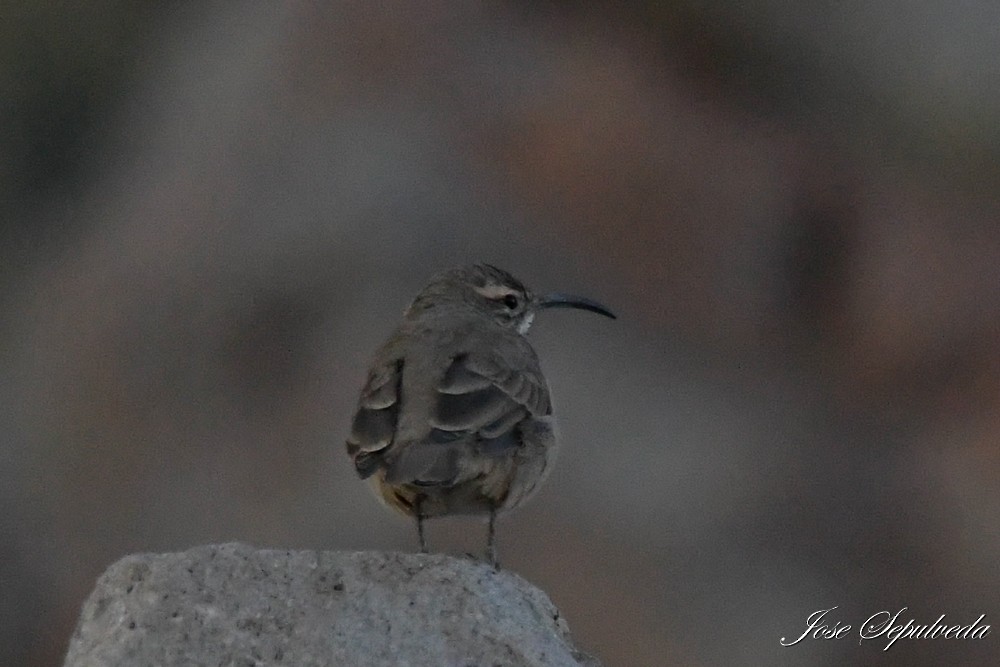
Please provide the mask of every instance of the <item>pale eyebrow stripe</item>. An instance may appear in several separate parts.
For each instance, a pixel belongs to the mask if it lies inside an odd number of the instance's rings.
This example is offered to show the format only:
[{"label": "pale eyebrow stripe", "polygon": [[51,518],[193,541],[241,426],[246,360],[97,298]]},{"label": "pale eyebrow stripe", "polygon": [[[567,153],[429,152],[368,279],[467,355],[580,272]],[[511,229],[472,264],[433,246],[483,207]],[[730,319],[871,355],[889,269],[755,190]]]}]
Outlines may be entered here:
[{"label": "pale eyebrow stripe", "polygon": [[474,289],[488,299],[497,299],[516,292],[508,287],[500,285],[488,285],[483,287],[475,287]]}]

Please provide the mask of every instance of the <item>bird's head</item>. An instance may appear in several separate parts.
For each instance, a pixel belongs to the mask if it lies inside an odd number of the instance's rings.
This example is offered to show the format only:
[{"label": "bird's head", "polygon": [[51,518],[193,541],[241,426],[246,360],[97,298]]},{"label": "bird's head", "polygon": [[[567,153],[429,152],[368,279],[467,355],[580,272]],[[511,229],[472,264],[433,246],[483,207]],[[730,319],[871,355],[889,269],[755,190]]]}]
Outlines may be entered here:
[{"label": "bird's head", "polygon": [[592,311],[613,319],[615,315],[603,305],[587,298],[561,293],[535,294],[508,272],[488,264],[476,264],[450,269],[436,274],[417,296],[407,310],[407,317],[417,316],[443,306],[473,311],[491,319],[501,326],[515,330],[521,334],[527,333],[538,310],[554,307],[566,307]]}]

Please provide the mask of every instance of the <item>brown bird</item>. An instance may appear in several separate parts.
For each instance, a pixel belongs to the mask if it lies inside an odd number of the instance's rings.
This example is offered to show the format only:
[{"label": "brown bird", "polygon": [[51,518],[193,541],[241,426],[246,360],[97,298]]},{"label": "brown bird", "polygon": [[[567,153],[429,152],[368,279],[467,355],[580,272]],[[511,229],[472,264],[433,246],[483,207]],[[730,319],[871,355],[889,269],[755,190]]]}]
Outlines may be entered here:
[{"label": "brown bird", "polygon": [[360,396],[346,448],[361,479],[371,479],[375,492],[386,504],[416,519],[421,552],[426,552],[423,519],[448,515],[483,515],[489,519],[487,558],[498,568],[495,540],[496,514],[514,508],[533,494],[547,475],[558,448],[549,390],[536,354],[525,336],[538,310],[554,307],[578,308],[616,318],[606,307],[587,298],[555,293],[538,297],[510,274],[486,263],[446,270],[435,275],[406,309],[401,324],[377,352]]}]

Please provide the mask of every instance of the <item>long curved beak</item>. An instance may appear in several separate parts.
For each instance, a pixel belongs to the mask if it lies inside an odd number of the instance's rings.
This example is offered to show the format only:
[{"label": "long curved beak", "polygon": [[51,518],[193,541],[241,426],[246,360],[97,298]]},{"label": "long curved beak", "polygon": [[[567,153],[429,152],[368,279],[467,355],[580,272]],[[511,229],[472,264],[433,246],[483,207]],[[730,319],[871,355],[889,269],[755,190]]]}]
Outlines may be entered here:
[{"label": "long curved beak", "polygon": [[616,317],[608,308],[597,302],[587,298],[578,296],[560,293],[551,293],[543,296],[538,300],[538,308],[550,308],[559,307],[572,308],[586,310],[603,315],[612,319],[616,319]]}]

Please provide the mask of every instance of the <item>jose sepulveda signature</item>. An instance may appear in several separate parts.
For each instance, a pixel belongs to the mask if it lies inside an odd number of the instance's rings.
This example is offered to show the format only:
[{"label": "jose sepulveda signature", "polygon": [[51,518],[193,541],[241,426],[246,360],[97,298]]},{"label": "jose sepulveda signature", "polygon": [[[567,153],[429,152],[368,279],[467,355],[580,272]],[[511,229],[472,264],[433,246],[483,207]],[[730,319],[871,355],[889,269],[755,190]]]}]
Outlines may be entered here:
[{"label": "jose sepulveda signature", "polygon": [[[946,621],[945,614],[941,614],[933,623],[918,623],[912,618],[904,622],[900,618],[908,608],[904,607],[894,614],[888,611],[880,611],[870,616],[858,627],[859,645],[866,640],[884,638],[887,642],[882,650],[887,651],[898,639],[984,639],[990,632],[991,626],[983,622],[986,614],[981,614],[972,624],[952,624]],[[809,615],[806,620],[806,627],[797,638],[791,640],[781,637],[781,644],[786,647],[793,646],[806,639],[842,639],[851,633],[852,626],[841,621],[830,621],[826,616],[839,607],[835,606],[830,608],[817,610]]]}]

